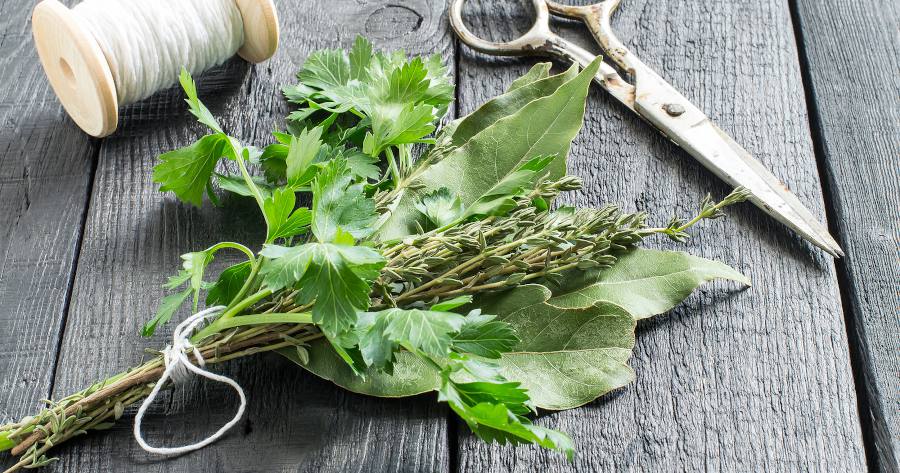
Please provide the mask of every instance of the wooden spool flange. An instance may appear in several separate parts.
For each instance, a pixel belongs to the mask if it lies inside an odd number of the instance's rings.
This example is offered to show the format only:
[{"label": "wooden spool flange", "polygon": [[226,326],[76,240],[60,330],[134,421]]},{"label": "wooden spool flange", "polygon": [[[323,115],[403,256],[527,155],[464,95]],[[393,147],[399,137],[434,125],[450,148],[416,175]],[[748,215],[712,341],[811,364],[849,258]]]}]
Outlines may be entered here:
[{"label": "wooden spool flange", "polygon": [[[32,19],[34,40],[41,63],[52,87],[66,111],[78,126],[91,136],[102,137],[111,134],[117,128],[119,104],[111,70],[101,47],[92,34],[75,19],[70,9],[55,0],[43,0],[34,9]],[[279,27],[276,10],[272,0],[235,0],[242,17],[244,32],[244,43],[238,51],[239,55],[249,62],[256,63],[264,61],[274,55],[278,45]]]}]

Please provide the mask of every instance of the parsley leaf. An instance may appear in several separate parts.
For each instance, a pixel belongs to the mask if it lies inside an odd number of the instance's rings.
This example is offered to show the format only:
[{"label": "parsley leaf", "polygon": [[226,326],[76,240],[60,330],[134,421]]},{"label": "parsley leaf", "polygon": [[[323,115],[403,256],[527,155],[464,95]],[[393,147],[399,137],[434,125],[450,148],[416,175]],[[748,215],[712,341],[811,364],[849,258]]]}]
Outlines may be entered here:
[{"label": "parsley leaf", "polygon": [[187,96],[186,102],[188,103],[190,112],[196,116],[199,122],[206,125],[217,133],[224,133],[220,125],[203,103],[199,101],[195,83],[189,72],[183,67],[180,72],[179,81]]},{"label": "parsley leaf", "polygon": [[263,202],[263,209],[268,225],[266,242],[271,242],[279,238],[289,238],[306,232],[311,220],[311,213],[308,209],[303,207],[295,209],[296,197],[294,190],[287,188],[278,188]]},{"label": "parsley leaf", "polygon": [[[364,38],[357,37],[349,53],[341,50],[322,50],[310,54],[297,76],[299,81],[297,85],[285,87],[283,91],[288,100],[302,106],[287,117],[294,122],[316,121],[314,117],[319,112],[329,113],[321,123],[341,122],[337,116],[346,116],[359,121],[351,130],[358,127],[369,134],[362,151],[377,157],[388,146],[399,146],[419,142],[435,130],[435,124],[446,112],[453,97],[453,87],[450,83],[448,69],[442,65],[440,56],[435,55],[426,60],[419,58],[408,59],[402,51],[389,54],[373,51],[372,45]],[[350,137],[342,133],[341,140],[345,141]]]},{"label": "parsley leaf", "polygon": [[440,228],[450,224],[459,220],[462,216],[464,212],[463,205],[459,198],[452,195],[448,188],[442,187],[423,196],[420,202],[415,204],[415,208],[426,218],[428,225],[422,225],[427,229]]},{"label": "parsley leaf", "polygon": [[304,129],[299,136],[292,136],[288,152],[285,158],[285,162],[286,166],[285,171],[287,180],[289,185],[295,188],[307,183],[313,176],[307,176],[309,168],[322,146],[321,136],[323,131],[322,127],[315,127],[309,130]]},{"label": "parsley leaf", "polygon": [[352,174],[362,179],[379,179],[381,171],[377,165],[378,159],[370,155],[363,153],[356,149],[340,152],[340,156],[347,160],[347,164]]},{"label": "parsley leaf", "polygon": [[192,292],[192,288],[187,288],[181,292],[165,296],[160,302],[159,306],[155,315],[152,319],[145,323],[141,331],[141,335],[145,337],[149,337],[153,335],[157,327],[168,322],[180,306],[185,302]]},{"label": "parsley leaf", "polygon": [[447,312],[427,311],[416,309],[389,308],[378,312],[366,314],[367,319],[365,324],[361,323],[364,333],[360,338],[360,348],[367,363],[383,370],[390,370],[390,364],[393,360],[393,353],[403,346],[413,351],[418,351],[437,358],[447,356],[452,340],[451,334],[457,332],[464,322],[464,317],[458,314]]},{"label": "parsley leaf", "polygon": [[466,317],[461,328],[453,338],[453,346],[456,351],[494,359],[500,358],[502,353],[510,351],[519,341],[513,328],[507,323],[495,320],[495,315],[484,315],[476,312],[470,314]]},{"label": "parsley leaf", "polygon": [[528,419],[522,416],[526,411],[527,394],[516,382],[494,383],[483,382],[459,383],[452,381],[445,371],[442,375],[442,383],[439,393],[439,399],[448,403],[452,410],[464,420],[475,434],[487,442],[494,441],[502,445],[508,443],[513,444],[534,443],[547,448],[563,452],[570,461],[574,455],[574,445],[569,437],[560,432],[533,425]]},{"label": "parsley leaf", "polygon": [[180,256],[183,262],[182,269],[174,276],[170,277],[163,287],[172,290],[189,283],[188,287],[182,291],[174,294],[169,294],[162,299],[155,315],[152,319],[145,323],[141,331],[142,336],[150,337],[158,326],[167,323],[182,304],[193,294],[193,308],[196,312],[199,301],[199,294],[204,285],[203,276],[206,268],[213,259],[213,254],[209,249],[204,251],[188,253]]},{"label": "parsley leaf", "polygon": [[270,259],[261,271],[266,286],[274,291],[287,287],[298,287],[296,299],[301,305],[316,302],[312,310],[313,321],[330,337],[336,338],[356,325],[357,312],[366,310],[369,304],[370,280],[378,276],[378,271],[386,262],[376,250],[366,247],[327,243],[308,243],[303,245],[292,247],[268,245],[259,253]]},{"label": "parsley leaf", "polygon": [[154,167],[152,181],[160,184],[160,191],[172,191],[182,200],[198,207],[202,206],[202,196],[211,177],[217,163],[224,153],[224,142],[221,135],[211,134],[203,137],[189,146],[168,152],[159,156],[160,162]]},{"label": "parsley leaf", "polygon": [[217,281],[208,290],[205,302],[207,306],[224,305],[230,304],[239,291],[250,274],[252,269],[250,261],[245,261],[229,267],[221,272]]},{"label": "parsley leaf", "polygon": [[[224,175],[216,173],[216,178],[219,188],[246,197],[254,197],[253,193],[241,175]],[[265,199],[272,195],[272,187],[262,178],[253,176],[253,180],[257,188]]]},{"label": "parsley leaf", "polygon": [[334,241],[339,231],[347,232],[355,238],[364,238],[374,231],[374,223],[378,217],[374,201],[364,194],[364,184],[353,182],[353,176],[344,157],[330,160],[319,173],[311,185],[313,192],[313,213],[312,230],[319,242],[329,242]]}]

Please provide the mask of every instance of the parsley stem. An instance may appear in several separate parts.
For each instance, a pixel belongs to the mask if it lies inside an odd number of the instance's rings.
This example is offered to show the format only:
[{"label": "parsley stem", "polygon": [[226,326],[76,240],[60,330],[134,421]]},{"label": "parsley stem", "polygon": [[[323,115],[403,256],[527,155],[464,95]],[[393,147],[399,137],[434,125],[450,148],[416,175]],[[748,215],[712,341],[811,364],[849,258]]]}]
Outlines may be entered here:
[{"label": "parsley stem", "polygon": [[312,323],[312,317],[311,313],[289,313],[283,312],[281,313],[271,313],[249,314],[238,317],[234,317],[226,320],[220,325],[220,330],[250,325],[273,324],[308,324]]},{"label": "parsley stem", "polygon": [[265,217],[264,204],[264,200],[260,191],[253,180],[246,167],[243,155],[234,150],[233,144],[231,144],[237,162],[240,170],[245,182],[250,189],[264,217]]},{"label": "parsley stem", "polygon": [[211,254],[223,248],[229,248],[234,249],[240,251],[246,255],[252,264],[255,264],[256,259],[254,253],[250,249],[243,245],[239,243],[233,242],[220,242],[208,248],[206,251]]},{"label": "parsley stem", "polygon": [[271,289],[263,289],[244,299],[240,302],[224,312],[219,318],[192,337],[192,341],[198,341],[216,333],[220,332],[225,329],[229,319],[230,319],[259,301],[272,294]]},{"label": "parsley stem", "polygon": [[226,319],[233,317],[238,314],[243,310],[251,306],[257,302],[272,294],[272,290],[267,288],[259,291],[248,297],[224,312],[221,318]]},{"label": "parsley stem", "polygon": [[392,176],[393,176],[394,186],[396,188],[398,187],[401,181],[401,177],[400,172],[395,161],[394,154],[392,150],[389,146],[384,149],[386,155],[389,168]]},{"label": "parsley stem", "polygon": [[192,342],[197,342],[209,336],[227,329],[251,325],[274,324],[307,324],[312,323],[312,317],[310,313],[264,313],[260,314],[250,314],[226,319],[222,318],[200,331],[192,337]]},{"label": "parsley stem", "polygon": [[230,301],[228,308],[232,307],[245,296],[255,282],[256,277],[265,261],[265,257],[261,256],[258,260],[251,260],[251,272],[238,292],[231,302]]}]

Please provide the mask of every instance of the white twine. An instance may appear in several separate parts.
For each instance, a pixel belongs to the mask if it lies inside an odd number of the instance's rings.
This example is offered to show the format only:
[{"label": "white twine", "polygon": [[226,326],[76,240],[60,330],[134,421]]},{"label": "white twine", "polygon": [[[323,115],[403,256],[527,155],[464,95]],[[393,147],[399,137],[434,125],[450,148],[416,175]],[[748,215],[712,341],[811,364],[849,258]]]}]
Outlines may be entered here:
[{"label": "white twine", "polygon": [[87,0],[72,8],[74,15],[96,38],[110,66],[120,105],[136,102],[174,84],[182,66],[194,75],[222,63],[234,55],[244,42],[244,33],[240,12],[233,0]]},{"label": "white twine", "polygon": [[[233,379],[204,370],[205,362],[198,348],[190,342],[190,338],[195,328],[206,320],[215,317],[224,310],[225,306],[216,306],[204,310],[193,315],[182,322],[175,328],[172,345],[166,347],[163,352],[165,364],[165,369],[161,377],[156,383],[150,394],[141,405],[134,419],[134,436],[141,447],[147,452],[164,455],[182,454],[202,448],[216,441],[239,422],[246,408],[246,398],[243,390]],[[166,381],[170,379],[176,383],[185,379],[188,370],[202,377],[230,385],[237,393],[240,399],[240,405],[237,412],[233,418],[212,435],[201,441],[192,444],[179,447],[152,447],[144,439],[141,432],[141,424],[147,409],[153,402]],[[200,367],[191,363],[187,356],[185,351],[191,351]]]}]

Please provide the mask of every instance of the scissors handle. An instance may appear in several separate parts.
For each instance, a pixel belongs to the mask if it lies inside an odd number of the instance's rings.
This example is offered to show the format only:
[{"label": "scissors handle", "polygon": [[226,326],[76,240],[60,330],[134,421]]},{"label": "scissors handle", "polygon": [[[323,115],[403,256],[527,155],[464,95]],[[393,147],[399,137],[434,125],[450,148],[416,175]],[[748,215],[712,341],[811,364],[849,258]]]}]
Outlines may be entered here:
[{"label": "scissors handle", "polygon": [[564,5],[552,0],[544,0],[549,12],[559,16],[582,21],[588,28],[594,38],[601,47],[606,57],[615,63],[624,70],[630,73],[645,66],[625,45],[613,32],[610,19],[622,0],[606,0],[599,3],[584,6]]},{"label": "scissors handle", "polygon": [[[578,63],[583,69],[597,57],[583,48],[553,33],[549,27],[549,15],[553,4],[544,0],[531,0],[536,12],[536,18],[530,29],[518,38],[504,42],[491,41],[480,38],[468,29],[462,19],[462,10],[465,0],[454,0],[450,7],[449,15],[452,27],[462,41],[473,49],[486,54],[501,56],[549,56],[573,63]],[[628,107],[634,110],[635,95],[633,86],[625,81],[613,67],[602,62],[593,80]],[[556,4],[562,9],[566,6]]]}]

